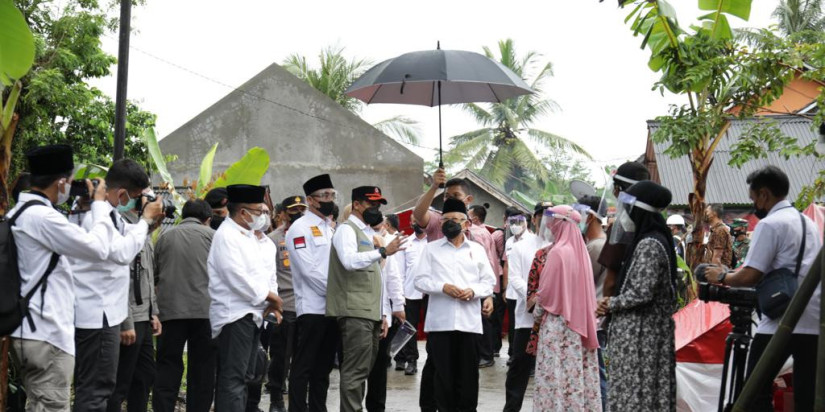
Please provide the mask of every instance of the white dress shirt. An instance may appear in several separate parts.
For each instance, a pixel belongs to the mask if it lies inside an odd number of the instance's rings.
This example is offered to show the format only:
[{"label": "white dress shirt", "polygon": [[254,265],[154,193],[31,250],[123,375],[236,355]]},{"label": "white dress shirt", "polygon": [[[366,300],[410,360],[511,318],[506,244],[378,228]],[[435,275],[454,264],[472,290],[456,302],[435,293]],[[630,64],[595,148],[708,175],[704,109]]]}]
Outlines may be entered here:
[{"label": "white dress shirt", "polygon": [[403,251],[399,251],[393,255],[387,257],[382,272],[383,281],[384,283],[383,292],[387,302],[386,307],[391,310],[383,312],[385,315],[389,316],[391,312],[395,312],[404,311],[405,303],[404,289],[402,267],[404,263],[401,259],[403,258]]},{"label": "white dress shirt", "polygon": [[423,299],[423,294],[415,288],[413,270],[421,256],[427,243],[427,238],[419,239],[413,235],[406,243],[406,248],[397,254],[401,254],[398,260],[403,260],[404,279],[403,284],[403,290],[405,298],[413,300],[418,300]]},{"label": "white dress shirt", "polygon": [[[99,329],[103,327],[103,319],[105,315],[109,327],[121,324],[128,315],[129,300],[130,264],[142,250],[146,240],[149,225],[142,219],[136,224],[127,223],[107,201],[102,204],[110,218],[110,224],[118,223],[113,234],[108,256],[104,259],[69,258],[74,274],[76,295],[75,306],[76,315],[75,327],[86,329]],[[85,213],[77,216],[81,228],[89,232],[94,225],[95,219],[89,220]]]},{"label": "white dress shirt", "polygon": [[274,258],[276,254],[274,245],[268,238],[258,239],[253,231],[245,229],[228,217],[216,232],[211,245],[207,263],[209,279],[210,309],[210,320],[213,338],[217,337],[224,326],[251,314],[256,325],[261,323],[263,311],[267,305],[266,299],[269,293],[277,290],[277,276]]},{"label": "white dress shirt", "polygon": [[329,265],[330,250],[332,242],[333,230],[329,221],[318,216],[312,212],[308,212],[292,224],[286,234],[286,246],[289,253],[293,280],[293,286],[295,297],[296,313],[298,317],[304,314],[325,314],[326,302],[326,293]]},{"label": "white dress shirt", "polygon": [[514,243],[509,253],[508,258],[509,267],[508,276],[509,283],[508,294],[511,290],[516,297],[516,307],[514,315],[515,321],[515,328],[532,328],[534,321],[533,315],[527,311],[526,299],[529,274],[536,252],[547,244],[543,239],[529,232],[522,236],[521,240]]},{"label": "white dress shirt", "polygon": [[[378,249],[372,249],[363,253],[358,251],[359,243],[356,234],[351,226],[347,224],[340,224],[336,229],[332,238],[332,242],[339,260],[347,271],[353,271],[366,268],[381,259],[381,255]],[[354,215],[350,215],[348,221],[360,229],[367,238],[369,242],[369,247],[373,247],[373,239],[376,233],[370,226],[368,226]]]},{"label": "white dress shirt", "polygon": [[[421,292],[429,295],[429,300],[425,328],[425,332],[455,331],[482,334],[481,303],[482,298],[492,295],[496,280],[486,252],[480,244],[466,240],[458,247],[446,239],[446,237],[427,244],[415,270],[415,287]],[[468,301],[461,301],[443,293],[444,284],[451,284],[461,289],[471,288],[474,292],[474,297]]]},{"label": "white dress shirt", "polygon": [[73,356],[75,352],[74,332],[75,328],[75,294],[72,269],[67,257],[95,260],[104,260],[109,253],[113,229],[104,202],[93,202],[87,218],[91,228],[88,232],[69,222],[63,215],[53,208],[50,200],[35,194],[21,192],[18,204],[7,214],[12,217],[22,205],[31,200],[41,200],[47,206],[31,206],[17,219],[12,231],[18,252],[18,264],[21,280],[21,294],[26,295],[40,279],[47,269],[52,253],[58,253],[61,257],[46,282],[45,294],[41,296],[41,291],[35,292],[29,304],[29,312],[35,325],[36,331],[30,329],[28,320],[24,320],[22,325],[12,333],[13,337],[47,342]]},{"label": "white dress shirt", "polygon": [[[516,300],[518,297],[509,285],[510,281],[510,271],[512,271],[512,265],[510,262],[510,255],[514,245],[523,240],[534,240],[538,237],[527,229],[519,236],[510,236],[505,243],[505,259],[508,265],[508,287],[505,293],[505,299]],[[529,270],[528,266],[527,270]]]},{"label": "white dress shirt", "polygon": [[[780,268],[795,270],[797,258],[802,240],[802,225],[799,212],[786,200],[777,204],[770,210],[768,215],[756,225],[750,244],[750,248],[743,265],[761,271],[763,275]],[[821,247],[822,241],[816,225],[808,217],[804,216],[807,230],[805,250],[797,280],[799,285],[803,282]],[[821,288],[817,287],[792,333],[819,335],[819,319]],[[763,315],[758,324],[756,333],[765,334],[775,334],[781,319],[771,319]]]}]

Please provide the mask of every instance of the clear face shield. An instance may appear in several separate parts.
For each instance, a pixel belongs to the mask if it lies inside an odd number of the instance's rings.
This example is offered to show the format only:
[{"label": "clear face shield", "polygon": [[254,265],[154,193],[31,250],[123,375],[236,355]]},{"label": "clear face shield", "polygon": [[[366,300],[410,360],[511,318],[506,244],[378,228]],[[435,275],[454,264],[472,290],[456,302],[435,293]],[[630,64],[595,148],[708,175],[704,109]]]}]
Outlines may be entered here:
[{"label": "clear face shield", "polygon": [[587,222],[587,216],[592,215],[601,222],[601,217],[596,213],[587,205],[577,203],[572,205],[573,209],[577,211],[582,217],[581,221],[577,224],[582,234],[586,233],[588,227]]},{"label": "clear face shield", "polygon": [[624,192],[620,192],[618,199],[618,206],[615,221],[612,227],[609,240],[609,244],[630,244],[635,236],[636,229],[635,224],[631,218],[631,214],[634,208],[638,208],[653,213],[660,213],[660,210],[636,199],[636,197]]},{"label": "clear face shield", "polygon": [[549,209],[544,211],[541,222],[540,227],[540,234],[541,238],[548,242],[553,243],[555,239],[555,236],[551,230],[551,228],[557,220],[565,220],[575,225],[577,223],[571,219],[568,215],[556,213]]},{"label": "clear face shield", "polygon": [[519,236],[524,233],[527,229],[527,221],[525,216],[521,215],[512,216],[507,219],[507,225],[508,233],[517,236]]}]

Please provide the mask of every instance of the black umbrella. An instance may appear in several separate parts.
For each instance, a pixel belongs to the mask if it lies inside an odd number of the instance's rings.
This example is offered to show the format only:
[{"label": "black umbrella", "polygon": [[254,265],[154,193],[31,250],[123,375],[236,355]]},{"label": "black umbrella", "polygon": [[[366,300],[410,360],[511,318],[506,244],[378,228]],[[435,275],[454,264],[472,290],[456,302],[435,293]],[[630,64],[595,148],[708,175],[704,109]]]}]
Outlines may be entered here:
[{"label": "black umbrella", "polygon": [[441,120],[441,104],[484,102],[498,103],[513,97],[533,93],[530,87],[518,76],[505,66],[481,54],[466,51],[440,50],[440,43],[437,50],[422,51],[407,53],[380,63],[368,70],[347,89],[346,94],[370,104],[375,103],[390,103],[439,106],[439,166],[443,168],[442,153]]}]

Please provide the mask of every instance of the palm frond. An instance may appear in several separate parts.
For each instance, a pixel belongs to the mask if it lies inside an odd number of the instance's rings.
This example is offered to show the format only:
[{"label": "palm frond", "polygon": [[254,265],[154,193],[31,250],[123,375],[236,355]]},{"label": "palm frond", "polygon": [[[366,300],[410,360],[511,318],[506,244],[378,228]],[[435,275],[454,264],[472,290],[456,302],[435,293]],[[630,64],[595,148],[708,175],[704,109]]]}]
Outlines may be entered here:
[{"label": "palm frond", "polygon": [[562,150],[571,151],[592,160],[592,157],[586,150],[574,142],[564,137],[548,132],[530,128],[527,131],[528,136],[535,142],[551,150]]},{"label": "palm frond", "polygon": [[508,147],[500,147],[496,150],[491,151],[485,160],[484,164],[478,173],[485,177],[493,183],[503,188],[503,186],[507,178],[510,174],[509,149]]},{"label": "palm frond", "polygon": [[491,130],[488,128],[482,128],[459,135],[450,137],[448,140],[450,145],[455,147],[462,144],[474,139],[479,136],[484,136],[490,138],[492,141]]},{"label": "palm frond", "polygon": [[399,115],[374,123],[372,126],[379,130],[383,133],[392,137],[397,141],[404,143],[418,145],[420,140],[420,130],[419,123],[416,121],[404,116]]},{"label": "palm frond", "polygon": [[460,106],[463,110],[467,112],[473,116],[477,122],[483,126],[488,127],[493,124],[493,115],[489,112],[477,104],[473,103],[468,103]]},{"label": "palm frond", "polygon": [[538,179],[545,182],[549,177],[547,169],[540,159],[536,156],[534,152],[525,145],[523,141],[517,140],[512,149],[512,160],[516,166],[517,165],[525,169]]}]

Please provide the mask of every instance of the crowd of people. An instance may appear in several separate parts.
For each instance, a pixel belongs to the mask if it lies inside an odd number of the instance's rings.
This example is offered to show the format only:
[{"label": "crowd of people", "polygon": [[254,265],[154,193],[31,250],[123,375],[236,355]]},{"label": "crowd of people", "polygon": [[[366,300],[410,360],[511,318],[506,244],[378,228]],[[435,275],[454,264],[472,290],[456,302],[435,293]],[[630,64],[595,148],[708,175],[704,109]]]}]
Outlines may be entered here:
[{"label": "crowd of people", "polygon": [[[340,216],[331,175],[314,176],[270,210],[263,186],[235,185],[211,190],[204,199],[191,199],[182,206],[179,223],[156,234],[167,211],[160,197],[153,194],[147,172],[131,159],[115,161],[105,180],[72,182],[72,148],[55,144],[28,151],[29,189],[20,192],[8,220],[16,246],[23,311],[12,335],[12,355],[27,396],[27,411],[106,411],[147,411],[174,411],[185,378],[187,411],[258,411],[265,381],[273,411],[326,411],[331,372],[337,367],[340,374],[340,411],[384,411],[387,397],[387,375],[392,362],[406,375],[418,375],[419,350],[413,338],[391,358],[390,341],[404,323],[428,333],[418,406],[423,411],[490,410],[479,402],[479,369],[493,365],[503,349],[502,325],[506,313],[510,324],[504,411],[520,411],[533,375],[533,411],[676,410],[676,363],[673,320],[681,278],[676,258],[685,254],[685,220],[663,217],[673,197],[668,189],[649,180],[647,168],[633,161],[621,165],[613,176],[616,211],[609,227],[605,200],[586,195],[570,206],[540,201],[531,213],[507,207],[501,230],[487,231],[487,208],[476,203],[469,183],[436,170],[431,187],[417,200],[410,227],[401,227],[398,216],[380,211],[388,203],[380,187],[364,185],[353,189]],[[805,275],[822,243],[811,221],[799,220],[787,200],[788,178],[773,166],[753,172],[747,182],[760,222],[749,239],[746,221],[724,225],[722,207],[708,206],[710,237],[705,248],[709,281],[727,286],[753,285],[773,269],[793,265],[802,240],[800,277]],[[793,356],[798,411],[812,404],[819,300],[817,291],[798,326],[785,356]],[[775,329],[778,320],[763,318],[757,330],[748,367],[752,369]],[[54,207],[72,201],[68,218]],[[431,207],[437,196],[444,196],[441,211]],[[770,398],[759,407],[771,410]]]}]

